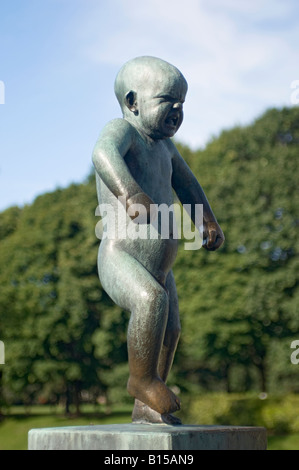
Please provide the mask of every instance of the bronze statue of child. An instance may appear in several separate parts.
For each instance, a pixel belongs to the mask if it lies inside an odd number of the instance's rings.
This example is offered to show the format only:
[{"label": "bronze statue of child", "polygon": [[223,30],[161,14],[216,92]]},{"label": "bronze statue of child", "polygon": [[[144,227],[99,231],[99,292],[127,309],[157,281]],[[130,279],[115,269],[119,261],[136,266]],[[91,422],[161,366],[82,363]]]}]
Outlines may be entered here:
[{"label": "bronze statue of child", "polygon": [[[115,92],[123,113],[123,118],[114,119],[105,126],[94,148],[93,161],[96,171],[99,204],[109,205],[115,210],[110,212],[112,218],[120,211],[119,201],[122,201],[127,227],[137,215],[143,216],[143,223],[150,234],[150,216],[157,205],[164,204],[170,206],[173,202],[173,189],[182,204],[203,204],[203,232],[206,243],[205,248],[212,251],[218,249],[224,241],[224,235],[213,213],[202,188],[171,140],[183,122],[183,105],[187,91],[187,82],[179,70],[167,62],[154,57],[144,56],[129,61],[120,69],[115,82]],[[128,392],[136,399],[132,417],[133,422],[180,424],[180,420],[171,414],[180,409],[180,400],[167,386],[166,381],[172,364],[180,333],[180,324],[177,293],[172,268],[178,250],[178,240],[170,227],[169,237],[145,237],[124,236],[117,228],[115,237],[104,237],[99,247],[98,268],[101,284],[113,301],[122,308],[130,312],[127,340],[129,367]],[[194,209],[190,217],[194,218]]]}]

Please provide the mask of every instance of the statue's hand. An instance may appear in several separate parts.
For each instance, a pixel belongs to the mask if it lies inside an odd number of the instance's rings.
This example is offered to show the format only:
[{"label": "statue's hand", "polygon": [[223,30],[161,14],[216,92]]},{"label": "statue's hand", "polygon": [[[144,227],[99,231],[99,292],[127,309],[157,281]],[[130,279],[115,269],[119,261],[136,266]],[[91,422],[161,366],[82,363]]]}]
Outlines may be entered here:
[{"label": "statue's hand", "polygon": [[204,224],[203,243],[203,247],[209,251],[214,251],[218,249],[224,242],[225,238],[223,233],[218,223],[216,222],[207,222]]},{"label": "statue's hand", "polygon": [[156,216],[156,212],[155,205],[151,198],[144,193],[137,193],[127,200],[126,205],[126,209],[128,214],[132,220],[136,219],[136,222],[143,224],[147,224],[154,220]]}]

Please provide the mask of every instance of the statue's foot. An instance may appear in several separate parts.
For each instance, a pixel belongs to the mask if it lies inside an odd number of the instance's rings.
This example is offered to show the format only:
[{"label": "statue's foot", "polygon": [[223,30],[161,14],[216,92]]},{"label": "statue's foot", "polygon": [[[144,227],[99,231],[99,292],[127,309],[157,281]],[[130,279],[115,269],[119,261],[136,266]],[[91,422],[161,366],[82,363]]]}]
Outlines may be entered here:
[{"label": "statue's foot", "polygon": [[160,378],[156,377],[149,379],[145,379],[141,380],[131,375],[128,381],[127,389],[130,394],[148,406],[161,415],[166,415],[179,410],[180,408],[180,400],[165,384]]},{"label": "statue's foot", "polygon": [[170,414],[166,414],[162,415],[137,399],[135,399],[135,403],[132,415],[132,423],[149,424],[180,425],[182,424],[181,420],[177,417]]}]

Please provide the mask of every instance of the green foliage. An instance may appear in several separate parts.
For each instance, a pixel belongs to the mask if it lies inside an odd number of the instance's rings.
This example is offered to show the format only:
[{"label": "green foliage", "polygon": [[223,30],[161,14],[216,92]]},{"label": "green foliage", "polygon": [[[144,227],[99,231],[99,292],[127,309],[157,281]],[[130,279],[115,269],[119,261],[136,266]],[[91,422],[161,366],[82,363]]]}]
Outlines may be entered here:
[{"label": "green foliage", "polygon": [[[28,447],[28,431],[33,428],[50,427],[75,426],[98,425],[128,423],[131,421],[131,406],[115,407],[98,406],[82,405],[82,413],[80,417],[76,417],[73,415],[66,417],[64,411],[61,407],[44,405],[42,406],[34,406],[29,410],[21,406],[11,408],[0,424],[0,450],[26,450]],[[275,434],[272,430],[268,433],[268,450],[299,450],[299,433],[284,434],[280,431]],[[203,408],[201,415],[205,416],[207,423],[214,423],[214,412],[208,416]],[[201,404],[208,403],[209,409],[212,410],[212,401],[207,398]],[[213,403],[217,402],[217,395],[213,394]],[[294,411],[298,416],[298,410],[296,407]],[[293,413],[292,420],[295,418]],[[202,420],[196,423],[202,423]],[[192,422],[188,420],[185,422]]]},{"label": "green foliage", "polygon": [[[178,369],[184,370],[181,385],[191,382],[206,389],[234,391],[259,390],[291,390],[297,393],[299,385],[295,378],[297,373],[296,367],[290,363],[290,344],[299,331],[297,310],[298,300],[298,211],[299,203],[298,182],[299,107],[290,109],[270,110],[250,126],[223,132],[219,137],[211,141],[205,149],[194,154],[187,153],[187,159],[202,185],[226,236],[224,248],[214,253],[207,253],[202,250],[190,253],[181,251],[176,266],[183,334],[180,346],[180,362]],[[271,360],[275,348],[276,360]],[[280,343],[280,356],[277,348]]]},{"label": "green foliage", "polygon": [[[204,150],[194,152],[178,144],[180,151],[200,181],[226,236],[225,245],[218,252],[209,253],[204,250],[184,251],[182,242],[174,268],[178,291],[182,325],[182,334],[169,383],[178,386],[182,392],[220,391],[299,392],[298,367],[290,363],[290,341],[299,338],[298,296],[299,250],[298,242],[299,206],[298,183],[299,107],[280,109],[271,109],[249,126],[225,131],[211,141]],[[86,182],[39,196],[32,205],[21,208],[13,207],[0,214],[0,338],[6,345],[6,365],[1,367],[2,389],[6,402],[64,402],[67,409],[73,403],[78,406],[84,395],[91,401],[100,396],[115,400],[124,400],[127,374],[126,330],[129,317],[111,301],[101,287],[97,275],[97,253],[99,242],[95,235],[97,201],[94,178],[92,174]]]},{"label": "green foliage", "polygon": [[[102,353],[96,334],[104,323],[107,336],[114,325],[107,318],[110,313],[117,310],[102,290],[98,280],[96,263],[98,243],[94,233],[95,219],[94,213],[97,204],[94,184],[73,185],[64,190],[60,190],[38,197],[32,206],[26,206],[18,213],[17,228],[4,231],[5,235],[0,248],[0,301],[1,321],[0,334],[6,345],[6,362],[3,372],[4,389],[9,400],[30,403],[38,398],[43,401],[57,402],[64,399],[67,410],[72,402],[78,405],[82,390],[88,390],[91,398],[106,393],[108,385],[101,378],[102,371],[111,366],[111,360]],[[8,220],[10,229],[13,217],[5,212],[2,220]],[[121,348],[126,348],[124,339]]]},{"label": "green foliage", "polygon": [[45,405],[41,406],[35,405],[29,409],[22,406],[17,406],[11,407],[0,423],[0,451],[5,450],[28,450],[28,433],[31,429],[40,428],[74,426],[107,425],[112,424],[129,423],[131,420],[131,406],[123,407],[111,406],[113,407],[86,405],[82,406],[82,411],[80,417],[73,414],[66,416],[63,408],[56,406],[51,406]]},{"label": "green foliage", "polygon": [[186,397],[182,414],[184,421],[192,424],[211,425],[209,424],[220,425],[255,426],[261,426],[266,428],[269,433],[282,434],[299,432],[299,395],[269,396],[250,394],[243,394],[211,393],[211,394],[194,397]]}]

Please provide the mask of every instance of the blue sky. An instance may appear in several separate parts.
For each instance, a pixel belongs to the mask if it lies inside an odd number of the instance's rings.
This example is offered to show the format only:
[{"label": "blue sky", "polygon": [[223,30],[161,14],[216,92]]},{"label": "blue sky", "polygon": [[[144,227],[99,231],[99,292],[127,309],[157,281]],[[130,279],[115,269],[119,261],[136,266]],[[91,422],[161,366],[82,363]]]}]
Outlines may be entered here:
[{"label": "blue sky", "polygon": [[222,129],[250,123],[269,107],[291,106],[292,84],[299,79],[299,1],[293,0],[147,0],[0,0],[0,84],[5,85],[4,104],[0,104],[0,211],[14,204],[21,205],[32,202],[37,195],[83,180],[91,171],[91,153],[99,132],[110,119],[122,116],[112,89],[116,73],[125,61],[140,55],[152,55],[160,57],[176,65],[188,80],[189,88],[185,108],[185,119],[176,138],[194,148],[203,147],[212,136],[218,135]]}]

